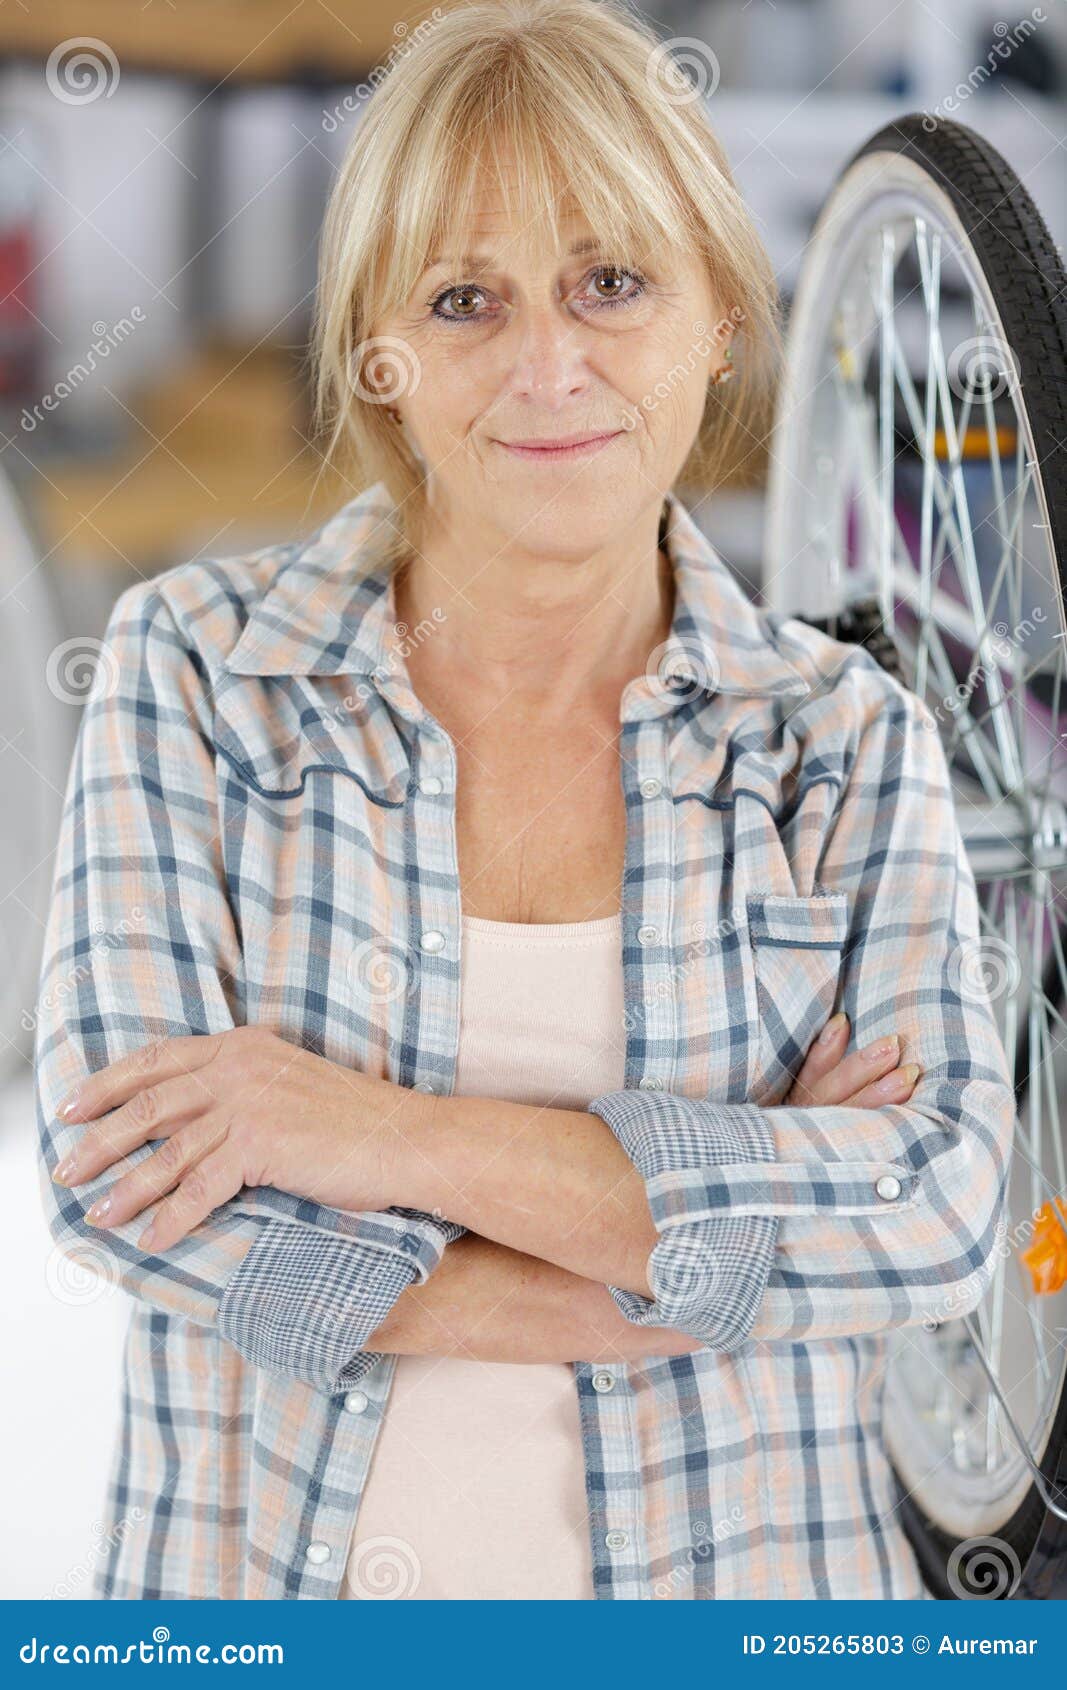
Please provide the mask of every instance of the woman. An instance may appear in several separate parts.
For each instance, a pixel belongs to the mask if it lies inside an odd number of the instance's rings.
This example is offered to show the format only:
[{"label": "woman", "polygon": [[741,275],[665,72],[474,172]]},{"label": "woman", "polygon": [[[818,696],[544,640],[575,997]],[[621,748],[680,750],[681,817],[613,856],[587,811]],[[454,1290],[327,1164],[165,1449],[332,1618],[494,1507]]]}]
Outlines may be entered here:
[{"label": "woman", "polygon": [[863,651],[751,607],[672,489],[714,482],[763,437],[776,337],[771,273],[698,102],[663,77],[653,39],[619,10],[581,0],[507,0],[449,12],[391,69],[358,126],[328,208],[315,324],[319,404],[362,489],[311,539],[183,565],[121,594],[107,634],[110,677],[88,706],[68,791],[42,984],[37,1093],[52,1231],[134,1296],[101,1594],[116,1597],[909,1597],[926,1594],[901,1525],[879,1421],[888,1340],[965,1307],[993,1250],[1013,1118],[1012,1090],[988,1005],[960,991],[960,954],[978,939],[978,915],[933,716]]}]

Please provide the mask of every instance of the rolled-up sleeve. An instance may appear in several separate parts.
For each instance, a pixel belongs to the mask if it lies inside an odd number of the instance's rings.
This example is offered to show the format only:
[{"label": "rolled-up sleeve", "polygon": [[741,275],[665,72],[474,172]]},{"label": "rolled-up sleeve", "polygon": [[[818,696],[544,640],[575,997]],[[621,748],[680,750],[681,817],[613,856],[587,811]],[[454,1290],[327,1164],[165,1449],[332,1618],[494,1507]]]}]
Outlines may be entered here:
[{"label": "rolled-up sleeve", "polygon": [[84,1218],[92,1201],[157,1146],[143,1144],[94,1180],[66,1190],[50,1177],[85,1129],[57,1119],[58,1104],[80,1078],[161,1037],[226,1031],[244,1022],[242,953],[222,859],[208,679],[155,584],[129,587],[117,600],[106,631],[94,689],[86,704],[65,795],[36,1011],[35,1070],[40,1188],[56,1251],[159,1310],[213,1327],[254,1365],[301,1380],[328,1393],[346,1390],[380,1358],[367,1343],[405,1287],[431,1273],[460,1226],[411,1209],[350,1214],[269,1187],[245,1188],[162,1255],[146,1254],[136,1243],[153,1209],[103,1231]]},{"label": "rolled-up sleeve", "polygon": [[608,1124],[642,1176],[658,1236],[647,1265],[652,1297],[609,1286],[622,1313],[635,1324],[672,1326],[718,1349],[732,1349],[748,1340],[797,1340],[856,1335],[961,1315],[978,1304],[997,1261],[1015,1116],[1014,1088],[989,997],[974,881],[961,838],[944,751],[933,716],[914,695],[900,687],[864,728],[826,838],[817,875],[823,888],[849,892],[852,914],[838,990],[855,1047],[897,1032],[903,1062],[916,1061],[922,1072],[907,1104],[767,1107],[632,1090],[600,1095],[588,1106]]}]

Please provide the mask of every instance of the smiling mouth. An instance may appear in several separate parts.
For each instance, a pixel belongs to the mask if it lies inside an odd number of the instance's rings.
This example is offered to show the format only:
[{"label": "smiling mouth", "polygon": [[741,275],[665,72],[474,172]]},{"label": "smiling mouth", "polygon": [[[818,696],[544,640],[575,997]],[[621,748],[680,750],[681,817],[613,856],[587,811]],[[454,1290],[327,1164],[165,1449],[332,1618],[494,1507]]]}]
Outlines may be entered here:
[{"label": "smiling mouth", "polygon": [[513,455],[533,460],[549,461],[572,458],[590,454],[601,449],[625,432],[621,429],[597,434],[573,437],[569,439],[538,441],[532,440],[519,442],[495,441]]}]

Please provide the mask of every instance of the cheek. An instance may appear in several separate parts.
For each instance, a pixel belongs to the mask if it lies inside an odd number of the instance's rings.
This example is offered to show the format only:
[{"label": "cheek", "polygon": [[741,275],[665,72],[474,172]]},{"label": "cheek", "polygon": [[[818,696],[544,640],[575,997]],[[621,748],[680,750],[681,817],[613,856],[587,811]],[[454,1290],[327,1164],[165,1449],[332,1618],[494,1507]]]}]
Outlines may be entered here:
[{"label": "cheek", "polygon": [[647,372],[632,372],[626,390],[637,423],[636,434],[645,434],[655,445],[672,446],[699,427],[703,411],[703,394],[705,375],[697,369],[681,378],[676,363],[659,363]]},{"label": "cheek", "polygon": [[674,441],[683,434],[692,433],[698,426],[703,410],[707,376],[707,363],[692,346],[678,344],[673,341],[642,347],[640,356],[627,361],[620,378],[621,389],[639,421],[640,428],[655,441]]},{"label": "cheek", "polygon": [[468,434],[499,394],[499,377],[494,374],[491,360],[476,347],[460,347],[437,341],[419,356],[419,385],[411,400],[412,423],[422,438],[453,441]]}]

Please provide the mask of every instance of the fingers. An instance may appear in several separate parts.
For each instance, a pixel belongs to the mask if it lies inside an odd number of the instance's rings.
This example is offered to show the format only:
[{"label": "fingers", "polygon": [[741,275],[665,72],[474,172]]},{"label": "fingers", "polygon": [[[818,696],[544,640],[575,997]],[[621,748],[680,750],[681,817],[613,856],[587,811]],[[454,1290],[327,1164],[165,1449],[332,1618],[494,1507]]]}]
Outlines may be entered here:
[{"label": "fingers", "polygon": [[917,1064],[904,1064],[849,1098],[848,1102],[857,1106],[877,1108],[889,1103],[906,1101],[911,1095],[921,1071]]},{"label": "fingers", "polygon": [[898,1104],[914,1086],[917,1069],[901,1089],[900,1046],[900,1033],[888,1033],[846,1056],[818,1089],[818,1103],[823,1104],[856,1104],[862,1100],[862,1106],[877,1110],[885,1104]]},{"label": "fingers", "polygon": [[210,1098],[203,1085],[195,1076],[184,1075],[163,1084],[153,1084],[138,1092],[125,1104],[86,1130],[76,1147],[54,1171],[52,1177],[57,1184],[75,1186],[91,1180],[148,1140],[168,1137],[201,1112]]},{"label": "fingers", "polygon": [[[86,1220],[103,1229],[122,1225],[139,1214],[151,1204],[173,1192],[176,1200],[168,1213],[172,1217],[192,1211],[202,1202],[207,1202],[197,1220],[224,1198],[208,1199],[206,1166],[225,1137],[224,1129],[210,1129],[203,1123],[196,1123],[181,1130],[117,1181],[87,1212]],[[212,1164],[212,1174],[217,1173],[217,1164]],[[182,1186],[189,1187],[179,1199]],[[179,1238],[188,1227],[174,1234]]]},{"label": "fingers", "polygon": [[914,1089],[920,1070],[916,1064],[899,1065],[900,1041],[898,1034],[883,1035],[858,1051],[842,1056],[848,1041],[848,1017],[841,1011],[829,1021],[811,1048],[787,1098],[789,1104],[805,1107],[851,1103],[859,1106],[877,1108],[887,1103],[904,1101]]},{"label": "fingers", "polygon": [[232,1155],[223,1147],[209,1153],[201,1159],[169,1197],[160,1205],[149,1226],[136,1240],[140,1248],[162,1252],[186,1236],[216,1208],[238,1193],[244,1182]]},{"label": "fingers", "polygon": [[842,1011],[828,1021],[810,1048],[803,1064],[792,1085],[786,1101],[791,1104],[809,1108],[814,1102],[824,1100],[815,1096],[817,1085],[824,1081],[840,1060],[848,1040],[848,1018]]},{"label": "fingers", "polygon": [[816,1101],[825,1104],[836,1104],[851,1101],[854,1095],[894,1070],[900,1061],[900,1040],[898,1034],[882,1035],[866,1046],[842,1058],[831,1073],[818,1083]]},{"label": "fingers", "polygon": [[228,1033],[168,1037],[153,1041],[84,1078],[62,1102],[56,1113],[66,1123],[91,1119],[116,1108],[147,1087],[183,1075],[187,1075],[205,1066],[214,1059]]}]

